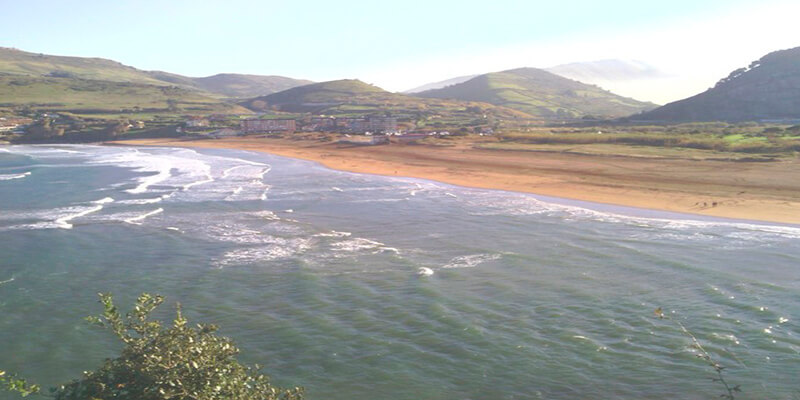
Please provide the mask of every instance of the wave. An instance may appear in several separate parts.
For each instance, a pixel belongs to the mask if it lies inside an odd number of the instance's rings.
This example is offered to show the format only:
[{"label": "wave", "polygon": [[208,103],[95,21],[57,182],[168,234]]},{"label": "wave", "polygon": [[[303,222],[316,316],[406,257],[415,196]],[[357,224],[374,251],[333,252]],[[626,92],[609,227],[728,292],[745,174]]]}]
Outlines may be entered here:
[{"label": "wave", "polygon": [[163,196],[154,198],[135,199],[119,201],[119,204],[125,204],[138,205],[151,204],[158,203],[164,200],[167,196]]},{"label": "wave", "polygon": [[213,182],[216,180],[209,174],[206,179],[199,180],[185,185],[181,189],[185,191],[195,186]]},{"label": "wave", "polygon": [[[108,164],[132,169],[137,172],[148,173],[148,175],[135,178],[137,185],[133,188],[126,190],[127,193],[138,194],[149,192],[154,185],[160,184],[179,189],[187,190],[195,186],[213,181],[210,165],[202,160],[184,156],[187,152],[183,149],[179,150],[170,149],[169,153],[163,154],[157,150],[149,149],[148,153],[135,148],[115,153],[102,155],[88,164]],[[198,154],[193,151],[188,154]]]},{"label": "wave", "polygon": [[163,212],[163,208],[159,208],[157,209],[152,211],[135,217],[124,220],[124,222],[131,224],[139,225],[143,224],[140,222],[151,216],[156,215]]},{"label": "wave", "polygon": [[0,174],[0,181],[10,180],[17,179],[21,179],[31,175],[31,171],[19,174]]},{"label": "wave", "polygon": [[383,243],[363,238],[354,238],[354,239],[333,243],[331,246],[334,251],[340,251],[353,252],[365,250],[375,250],[386,245]]},{"label": "wave", "polygon": [[214,262],[217,267],[221,268],[233,265],[252,264],[258,262],[270,261],[289,258],[296,256],[310,249],[311,247],[311,241],[307,238],[296,238],[290,239],[272,238],[272,243],[262,246],[247,247],[239,248],[225,252],[222,257]]},{"label": "wave", "polygon": [[502,255],[498,254],[476,254],[472,255],[457,256],[451,259],[446,265],[441,267],[447,269],[462,268],[471,268],[483,263],[486,262],[500,259]]},{"label": "wave", "polygon": [[[706,232],[713,231],[717,237],[728,239],[739,239],[743,241],[774,238],[800,239],[800,227],[743,222],[732,220],[705,218],[692,219],[690,215],[646,210],[634,210],[638,213],[649,213],[653,216],[629,215],[622,212],[597,210],[586,206],[565,204],[541,200],[532,196],[473,191],[471,196],[462,197],[467,204],[479,209],[471,213],[478,216],[497,215],[523,216],[528,215],[543,215],[561,218],[566,221],[593,221],[616,224],[621,224],[652,230],[637,232],[642,234],[670,235],[674,233],[680,233],[675,239],[687,234],[691,235],[699,231]],[[627,207],[612,207],[623,211]]]},{"label": "wave", "polygon": [[349,237],[352,235],[350,232],[346,232],[330,231],[331,232],[323,233],[319,233],[313,236],[320,237],[334,237],[338,238]]},{"label": "wave", "polygon": [[73,228],[73,225],[69,222],[74,219],[85,216],[92,213],[102,210],[104,208],[103,205],[98,205],[98,206],[86,209],[76,213],[67,215],[63,217],[56,219],[54,222],[58,228],[67,229]]}]

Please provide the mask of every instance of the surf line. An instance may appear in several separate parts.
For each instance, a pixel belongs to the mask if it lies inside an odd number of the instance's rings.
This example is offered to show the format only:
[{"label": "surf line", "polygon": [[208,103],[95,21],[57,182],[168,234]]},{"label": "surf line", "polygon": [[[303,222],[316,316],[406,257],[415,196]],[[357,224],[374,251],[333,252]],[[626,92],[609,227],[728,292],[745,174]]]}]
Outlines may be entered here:
[{"label": "surf line", "polygon": [[123,221],[130,224],[140,225],[143,223],[139,222],[149,217],[164,212],[163,208],[159,208],[155,210],[136,217],[130,218]]},{"label": "surf line", "polygon": [[71,220],[88,215],[89,214],[99,211],[103,209],[103,205],[98,205],[98,206],[73,214],[62,217],[55,220],[56,225],[60,228],[67,229],[72,229],[73,225],[70,222]]}]

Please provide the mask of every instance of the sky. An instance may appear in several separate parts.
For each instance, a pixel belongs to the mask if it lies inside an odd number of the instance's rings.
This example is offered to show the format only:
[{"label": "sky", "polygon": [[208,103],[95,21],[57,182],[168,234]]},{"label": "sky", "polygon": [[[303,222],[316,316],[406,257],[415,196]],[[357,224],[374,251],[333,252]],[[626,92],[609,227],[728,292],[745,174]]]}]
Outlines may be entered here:
[{"label": "sky", "polygon": [[191,76],[206,76],[224,72],[287,76],[317,81],[357,78],[395,92],[449,78],[522,67],[548,67],[563,63],[609,59],[634,60],[647,63],[664,72],[670,78],[644,82],[622,82],[606,89],[641,99],[664,103],[701,92],[732,71],[772,51],[800,46],[795,20],[800,11],[798,0],[673,0],[669,1],[627,0],[549,0],[438,1],[434,0],[382,1],[340,0],[336,1],[174,0],[83,0],[79,1],[1,0],[0,46],[47,54],[109,58],[144,70],[160,70]]}]

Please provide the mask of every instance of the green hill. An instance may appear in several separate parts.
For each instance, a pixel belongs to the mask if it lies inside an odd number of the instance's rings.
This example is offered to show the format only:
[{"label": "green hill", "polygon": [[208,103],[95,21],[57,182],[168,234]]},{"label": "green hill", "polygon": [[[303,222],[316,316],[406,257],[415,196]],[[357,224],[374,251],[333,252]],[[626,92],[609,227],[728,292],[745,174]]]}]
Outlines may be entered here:
[{"label": "green hill", "polygon": [[249,100],[240,104],[257,111],[271,109],[290,112],[320,112],[329,108],[344,105],[360,105],[364,106],[386,104],[408,103],[409,99],[405,96],[388,92],[376,86],[370,85],[358,80],[347,79],[310,84]]},{"label": "green hill", "polygon": [[378,87],[356,80],[349,79],[317,83],[294,88],[239,103],[253,111],[262,112],[276,111],[345,117],[360,117],[374,115],[390,115],[398,118],[401,123],[408,123],[418,128],[447,129],[463,127],[491,126],[500,121],[511,122],[515,121],[520,122],[529,121],[532,117],[519,111],[486,103],[441,99],[428,99],[388,92]]},{"label": "green hill", "polygon": [[653,108],[657,105],[619,96],[595,86],[568,79],[540,69],[530,68],[523,68],[481,75],[462,83],[438,89],[421,92],[413,95],[428,98],[436,98],[483,102],[515,109],[545,120],[568,120],[591,116],[603,118],[622,117]]},{"label": "green hill", "polygon": [[36,77],[76,78],[80,79],[135,83],[158,85],[168,85],[170,84],[149,76],[146,72],[122,64],[115,61],[99,58],[92,58],[57,56],[25,52],[20,50],[0,47],[0,75],[22,75]]},{"label": "green hill", "polygon": [[800,120],[800,47],[773,52],[752,63],[748,67],[735,70],[728,77],[721,80],[712,88],[702,93],[689,98],[671,103],[647,113],[636,116],[630,119],[646,121],[673,122],[708,121],[730,121],[728,122],[767,120]]},{"label": "green hill", "polygon": [[78,114],[155,113],[245,113],[249,111],[234,104],[223,102],[197,91],[171,86],[70,78],[36,77],[7,75],[0,77],[0,109],[24,107],[50,111],[68,111]]},{"label": "green hill", "polygon": [[160,71],[143,71],[108,59],[56,56],[26,52],[20,50],[0,47],[0,76],[10,75],[43,78],[64,78],[163,86],[178,86],[184,89],[205,92],[205,96],[231,98],[249,98],[281,91],[293,87],[307,84],[311,81],[293,79],[288,77],[233,74],[220,74],[212,76],[196,78]]}]

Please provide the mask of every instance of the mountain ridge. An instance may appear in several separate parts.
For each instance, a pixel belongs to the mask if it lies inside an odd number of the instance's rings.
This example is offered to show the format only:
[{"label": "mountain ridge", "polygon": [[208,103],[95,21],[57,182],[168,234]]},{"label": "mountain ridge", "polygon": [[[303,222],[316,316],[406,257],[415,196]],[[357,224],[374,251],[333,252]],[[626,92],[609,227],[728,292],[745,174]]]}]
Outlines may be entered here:
[{"label": "mountain ridge", "polygon": [[207,92],[216,97],[239,98],[248,98],[278,92],[286,89],[311,83],[311,81],[273,75],[220,74],[204,77],[190,77],[163,71],[148,71],[135,68],[110,59],[91,57],[59,56],[28,52],[14,48],[0,47],[0,75],[19,75],[39,77],[69,78],[154,85],[159,86],[179,86],[187,89]]},{"label": "mountain ridge", "polygon": [[651,111],[634,116],[632,120],[668,122],[721,121],[733,122],[767,120],[800,120],[800,46],[789,49],[774,51],[753,62],[747,67],[736,69],[710,89],[688,98],[670,103]]},{"label": "mountain ridge", "polygon": [[413,94],[414,96],[432,98],[446,98],[470,101],[478,101],[512,108],[540,118],[551,120],[563,120],[576,119],[590,116],[597,117],[622,117],[657,107],[653,104],[623,97],[597,87],[562,77],[547,71],[535,68],[518,68],[509,70],[479,75],[464,82],[446,87]]}]

